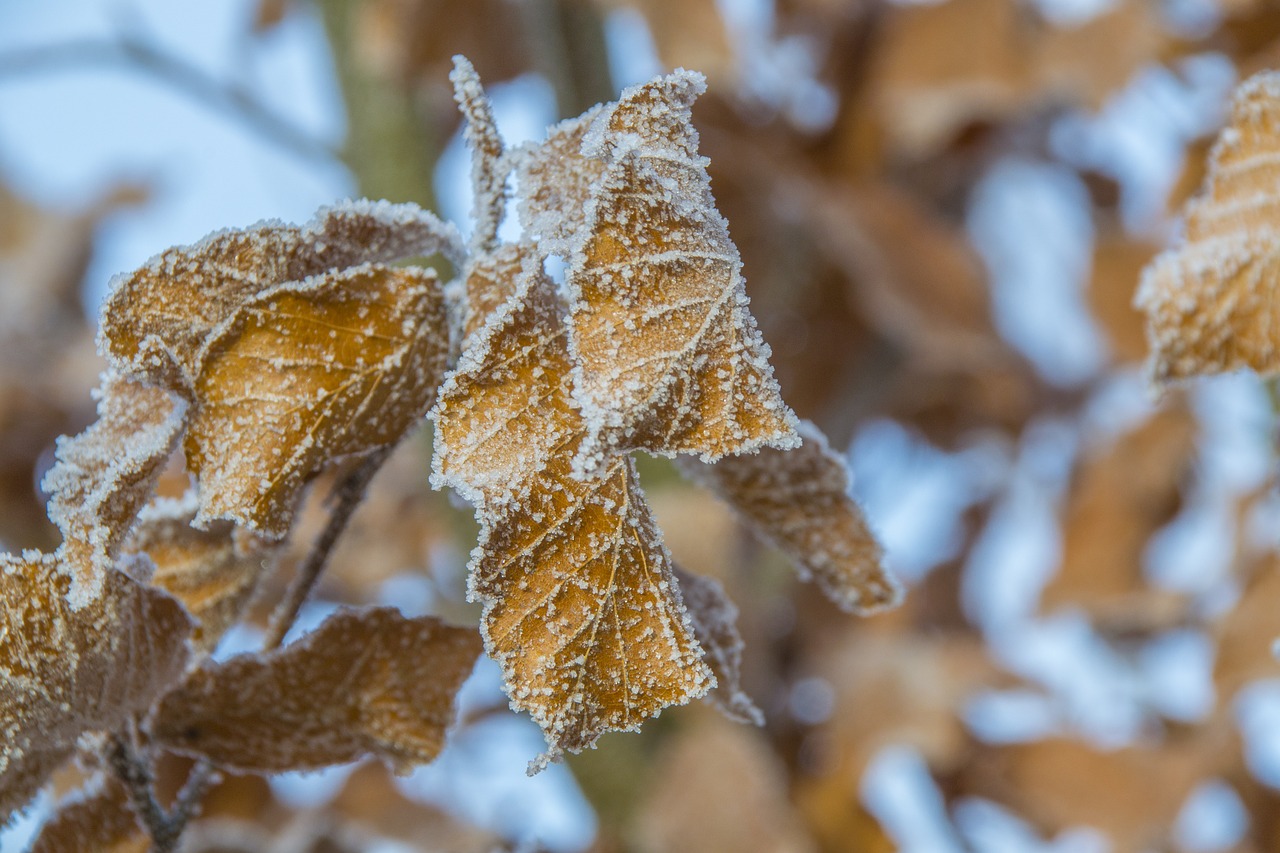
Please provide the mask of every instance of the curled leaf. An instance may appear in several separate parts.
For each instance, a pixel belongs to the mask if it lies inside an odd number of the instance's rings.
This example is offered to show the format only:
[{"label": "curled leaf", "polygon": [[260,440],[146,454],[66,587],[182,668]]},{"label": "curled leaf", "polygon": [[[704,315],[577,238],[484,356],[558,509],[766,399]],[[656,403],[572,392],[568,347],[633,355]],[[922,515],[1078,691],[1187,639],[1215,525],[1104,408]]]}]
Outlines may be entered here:
[{"label": "curled leaf", "polygon": [[427,270],[370,265],[280,286],[247,300],[212,338],[194,387],[198,400],[185,441],[188,464],[199,480],[200,509],[197,526],[219,518],[233,520],[270,538],[281,538],[288,530],[299,493],[306,481],[334,458],[362,454],[397,441],[421,419],[433,400],[448,355],[443,296],[433,272]]},{"label": "curled leaf", "polygon": [[1159,383],[1247,368],[1266,374],[1280,372],[1280,351],[1274,330],[1280,321],[1280,298],[1277,294],[1277,242],[1280,238],[1280,168],[1276,164],[1280,141],[1280,73],[1266,72],[1247,80],[1235,94],[1229,120],[1213,149],[1203,195],[1188,205],[1184,245],[1159,256],[1146,268],[1134,302],[1147,315],[1153,379]]},{"label": "curled leaf", "polygon": [[744,643],[737,627],[738,611],[717,579],[688,572],[676,567],[675,572],[696,638],[705,653],[705,659],[717,681],[716,687],[707,696],[730,720],[759,726],[764,724],[763,714],[741,687],[741,661]]},{"label": "curled leaf", "polygon": [[28,552],[19,557],[0,555],[0,820],[25,803],[71,751],[83,732],[117,728],[129,715],[147,709],[158,694],[177,680],[186,665],[191,622],[179,602],[113,568],[105,572],[100,596],[74,611],[65,601],[74,575],[60,556]]},{"label": "curled leaf", "polygon": [[582,145],[586,133],[605,106],[596,106],[578,117],[566,120],[549,129],[546,140],[540,143],[527,143],[514,151],[520,201],[518,209],[522,227],[536,239],[540,250],[548,254],[568,256],[571,250],[570,241],[583,225],[588,200],[605,169],[604,160],[583,156]]},{"label": "curled leaf", "polygon": [[299,642],[263,655],[242,655],[219,665],[205,665],[162,699],[156,714],[153,733],[158,742],[174,750],[208,758],[221,767],[255,773],[309,770],[377,755],[401,772],[432,760],[442,748],[446,730],[454,718],[453,696],[472,670],[481,642],[473,630],[448,626],[431,617],[407,618],[391,607],[366,610],[337,612]]},{"label": "curled leaf", "polygon": [[484,92],[479,78],[471,62],[461,55],[453,57],[454,68],[449,77],[454,85],[454,97],[466,118],[465,137],[472,160],[472,174],[474,229],[472,239],[473,249],[478,253],[492,248],[495,244],[506,201],[505,185],[508,169],[504,167],[503,153],[504,145],[495,123],[490,102]]},{"label": "curled leaf", "polygon": [[205,652],[212,651],[225,631],[240,620],[262,576],[267,547],[252,536],[241,535],[229,521],[212,522],[204,530],[191,526],[199,507],[193,492],[181,500],[163,499],[144,508],[125,546],[125,553],[145,553],[156,567],[151,581],[181,601],[198,623],[193,639],[195,646]]},{"label": "curled leaf", "polygon": [[803,580],[815,580],[826,595],[842,609],[866,615],[898,604],[903,591],[882,564],[882,549],[868,528],[860,508],[849,493],[849,473],[843,459],[831,451],[821,430],[806,420],[799,425],[804,444],[794,450],[763,449],[757,454],[724,458],[712,466],[681,459],[682,469],[696,480],[709,486],[746,521],[755,533],[787,555]]},{"label": "curled leaf", "polygon": [[109,371],[103,377],[98,394],[98,419],[77,437],[58,439],[55,463],[45,477],[42,486],[51,495],[47,511],[65,536],[61,552],[64,566],[71,572],[70,599],[74,608],[84,605],[99,595],[104,578],[139,510],[148,498],[166,460],[178,440],[188,406],[165,391]]},{"label": "curled leaf", "polygon": [[580,472],[596,470],[609,455],[635,449],[661,454],[696,453],[707,461],[768,446],[795,446],[795,416],[782,400],[768,358],[770,354],[749,311],[739,256],[712,196],[704,158],[697,155],[697,135],[690,121],[692,102],[706,88],[702,76],[682,71],[625,91],[617,105],[601,113],[583,139],[584,154],[605,160],[606,168],[585,208],[585,221],[574,240],[568,271],[571,347],[575,362],[574,393],[590,431],[576,462]]},{"label": "curled leaf", "polygon": [[415,205],[361,200],[323,208],[303,227],[268,221],[245,229],[218,231],[195,245],[166,250],[135,272],[117,277],[102,310],[101,349],[118,369],[185,391],[193,386],[201,370],[206,339],[247,301],[277,285],[366,263],[381,263],[440,252],[457,261],[464,255],[456,229]]},{"label": "curled leaf", "polygon": [[501,664],[512,706],[529,711],[548,739],[550,757],[591,746],[605,731],[632,730],[665,707],[703,695],[713,683],[679,597],[668,556],[630,460],[614,459],[598,477],[574,478],[570,462],[586,428],[570,397],[572,375],[560,304],[552,284],[531,261],[517,281],[515,292],[477,334],[443,388],[433,416],[438,426],[434,482],[455,487],[476,504],[482,527],[480,543],[473,556],[470,595],[484,603],[482,626],[489,654]]}]

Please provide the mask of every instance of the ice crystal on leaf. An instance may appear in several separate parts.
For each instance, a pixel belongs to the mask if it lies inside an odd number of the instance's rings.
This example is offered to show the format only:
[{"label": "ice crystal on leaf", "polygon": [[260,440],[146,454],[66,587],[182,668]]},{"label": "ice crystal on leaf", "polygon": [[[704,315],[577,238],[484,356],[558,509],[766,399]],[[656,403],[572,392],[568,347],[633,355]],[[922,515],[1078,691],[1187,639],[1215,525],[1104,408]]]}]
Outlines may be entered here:
[{"label": "ice crystal on leaf", "polygon": [[740,682],[741,660],[744,644],[736,625],[738,611],[717,580],[685,571],[677,567],[675,572],[696,637],[705,652],[705,659],[717,681],[717,687],[706,696],[732,720],[763,726],[764,720],[762,712],[742,689]]},{"label": "ice crystal on leaf", "polygon": [[188,658],[187,639],[193,625],[181,605],[166,594],[113,568],[103,572],[101,592],[93,601],[74,611],[65,602],[74,574],[59,556],[28,552],[19,557],[0,554],[0,821],[31,797],[52,771],[73,752],[78,737],[88,731],[117,728],[131,713],[143,711],[181,674]]},{"label": "ice crystal on leaf", "polygon": [[199,374],[210,335],[247,301],[276,285],[367,263],[386,263],[415,256],[442,253],[454,259],[463,257],[457,230],[414,205],[360,201],[347,202],[320,210],[312,221],[302,227],[267,221],[246,229],[220,231],[191,246],[171,249],[155,257],[134,273],[118,277],[102,310],[101,349],[121,371],[184,390],[193,387]]},{"label": "ice crystal on leaf", "polygon": [[316,769],[376,754],[402,773],[433,759],[443,745],[445,730],[453,722],[455,692],[471,671],[481,647],[474,630],[448,626],[431,617],[406,618],[390,607],[336,613],[300,641],[266,655],[242,655],[218,666],[206,664],[160,702],[154,726],[154,737],[173,749],[208,758],[225,768],[263,773]]},{"label": "ice crystal on leaf", "polygon": [[50,495],[48,513],[65,537],[58,554],[71,576],[70,601],[75,608],[95,599],[134,519],[149,496],[163,464],[179,438],[187,406],[161,389],[148,387],[126,377],[110,372],[104,375],[98,393],[98,419],[78,436],[58,440],[55,464],[44,478],[43,486]]},{"label": "ice crystal on leaf", "polygon": [[487,322],[444,385],[434,415],[437,425],[436,477],[476,503],[483,532],[472,563],[471,593],[485,604],[482,625],[489,653],[502,665],[513,705],[529,711],[547,734],[551,756],[588,747],[605,731],[631,730],[663,708],[702,695],[713,684],[673,581],[670,562],[629,460],[615,459],[599,476],[575,479],[570,468],[574,450],[586,435],[586,426],[570,398],[571,365],[559,299],[538,263],[531,263],[520,273],[512,295]]},{"label": "ice crystal on leaf", "polygon": [[814,580],[835,604],[854,613],[868,614],[897,604],[903,591],[883,566],[881,548],[868,528],[860,508],[849,493],[849,472],[842,458],[831,451],[822,432],[805,420],[799,428],[804,444],[792,450],[766,449],[755,455],[731,457],[709,466],[692,460],[681,460],[685,471],[693,478],[707,484],[764,539],[777,547],[790,558],[803,580]]},{"label": "ice crystal on leaf", "polygon": [[1187,206],[1184,245],[1159,256],[1144,272],[1135,304],[1148,315],[1153,377],[1159,383],[1247,368],[1270,375],[1280,371],[1280,352],[1275,331],[1280,325],[1280,297],[1277,292],[1280,269],[1277,247],[1280,237],[1280,72],[1263,72],[1244,83],[1234,97],[1228,121],[1211,153],[1207,181],[1200,197]]},{"label": "ice crystal on leaf", "polygon": [[583,138],[582,152],[606,164],[585,208],[585,221],[574,236],[567,277],[571,307],[570,340],[575,362],[575,397],[590,428],[576,464],[579,470],[594,471],[616,452],[637,449],[667,455],[695,452],[708,461],[769,446],[788,447],[796,444],[795,417],[783,401],[768,361],[770,352],[751,317],[738,253],[712,197],[705,159],[697,155],[697,135],[689,119],[692,102],[706,87],[700,74],[682,71],[625,91],[618,103],[602,111]]},{"label": "ice crystal on leaf", "polygon": [[419,422],[432,402],[448,356],[443,294],[433,271],[368,265],[272,288],[248,300],[210,337],[194,387],[198,400],[185,441],[188,464],[199,480],[201,507],[195,523],[221,518],[233,520],[274,539],[286,535],[302,485],[333,459],[360,454],[394,443]]},{"label": "ice crystal on leaf", "polygon": [[566,120],[551,128],[545,141],[521,146],[513,154],[520,196],[518,209],[521,223],[526,233],[536,239],[542,252],[567,257],[571,252],[570,241],[583,227],[587,204],[605,169],[604,160],[582,154],[584,136],[604,107],[598,105],[577,118]]}]

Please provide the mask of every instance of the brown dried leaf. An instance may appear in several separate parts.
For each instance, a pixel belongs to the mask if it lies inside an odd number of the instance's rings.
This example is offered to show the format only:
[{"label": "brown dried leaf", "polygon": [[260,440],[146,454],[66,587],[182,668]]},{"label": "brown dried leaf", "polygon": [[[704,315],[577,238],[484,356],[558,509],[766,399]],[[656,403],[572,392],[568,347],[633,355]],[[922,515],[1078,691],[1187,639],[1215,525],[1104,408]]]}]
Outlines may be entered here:
[{"label": "brown dried leaf", "polygon": [[1181,492],[1190,469],[1196,436],[1196,424],[1190,413],[1182,407],[1162,411],[1084,462],[1072,486],[1063,527],[1063,555],[1059,572],[1044,589],[1041,601],[1046,611],[1067,605],[1083,607],[1095,616],[1113,622],[1138,616],[1141,611],[1162,606],[1162,591],[1150,588],[1143,574],[1143,554],[1151,536],[1173,518],[1181,504]]},{"label": "brown dried leaf", "polygon": [[590,746],[604,731],[633,729],[668,705],[681,704],[706,692],[711,679],[677,593],[668,556],[629,460],[614,459],[599,477],[574,478],[570,460],[586,429],[570,398],[572,374],[560,304],[552,285],[533,260],[517,280],[515,293],[486,323],[443,386],[433,415],[437,428],[433,483],[454,487],[476,504],[483,531],[472,562],[470,595],[484,602],[482,625],[489,654],[502,665],[512,705],[530,711],[547,736],[550,757]]},{"label": "brown dried leaf", "polygon": [[508,172],[503,159],[504,144],[493,117],[491,105],[483,90],[480,79],[471,63],[463,56],[453,56],[454,67],[449,77],[454,86],[454,98],[466,118],[465,139],[471,155],[471,172],[474,228],[471,241],[475,254],[488,250],[495,244],[506,201],[505,183]]},{"label": "brown dried leaf", "polygon": [[454,719],[454,694],[470,673],[481,646],[474,630],[448,626],[431,617],[405,618],[392,608],[338,612],[303,640],[264,655],[242,655],[220,665],[206,665],[194,672],[180,687],[163,697],[155,716],[154,735],[158,742],[177,751],[206,757],[222,767],[248,772],[267,773],[316,769],[374,754],[402,772],[432,760],[442,748],[446,729]]},{"label": "brown dried leaf", "polygon": [[[439,488],[449,485],[475,505],[512,500],[530,477],[543,470],[582,426],[570,400],[571,366],[562,319],[564,308],[551,283],[537,266],[534,258],[528,257],[523,271],[515,270],[513,284],[503,277],[495,288],[479,291],[470,311],[473,315],[491,302],[495,291],[512,290],[506,301],[489,317],[479,334],[473,335],[455,370],[446,378],[431,416],[437,425],[433,482]],[[510,266],[503,265],[504,276],[513,274]]]},{"label": "brown dried leaf", "polygon": [[606,107],[598,105],[578,117],[565,120],[549,129],[546,140],[540,143],[527,143],[513,151],[519,192],[519,217],[524,230],[536,240],[542,253],[567,256],[571,253],[571,241],[585,223],[586,207],[594,187],[605,172],[604,160],[585,156],[582,152],[583,138],[597,117]]},{"label": "brown dried leaf", "polygon": [[101,776],[93,782],[90,789],[70,802],[61,805],[42,829],[29,853],[83,853],[88,850],[97,853],[147,853],[151,848],[151,838],[135,819],[126,790],[114,776]]},{"label": "brown dried leaf", "polygon": [[102,310],[101,349],[118,369],[159,382],[184,392],[194,386],[203,366],[206,342],[219,325],[230,319],[242,305],[276,285],[366,263],[386,262],[440,252],[457,259],[463,255],[456,229],[412,204],[395,205],[385,202],[353,201],[322,209],[303,227],[268,221],[245,229],[216,232],[195,245],[166,250],[134,273],[117,277]]},{"label": "brown dried leaf", "polygon": [[185,441],[189,467],[199,478],[200,509],[197,526],[219,518],[231,519],[272,539],[287,533],[300,490],[309,478],[335,458],[361,454],[397,441],[418,422],[432,402],[448,356],[443,295],[433,271],[368,265],[275,288],[247,300],[210,340],[194,387],[198,400]]},{"label": "brown dried leaf", "polygon": [[116,728],[129,714],[147,709],[158,694],[177,680],[186,665],[191,621],[180,604],[167,595],[111,568],[103,573],[101,595],[78,609],[70,609],[65,600],[75,576],[58,552],[50,556],[28,551],[21,557],[0,554],[0,820],[27,801],[61,760],[68,756],[82,732]]},{"label": "brown dried leaf", "polygon": [[113,561],[138,512],[149,497],[167,459],[179,437],[188,406],[165,391],[107,371],[98,392],[98,420],[78,436],[58,439],[55,464],[45,476],[42,486],[51,495],[47,512],[63,532],[62,558],[72,573],[70,592],[72,605],[77,608],[97,597]]},{"label": "brown dried leaf", "polygon": [[819,849],[809,834],[790,797],[787,769],[759,732],[707,716],[700,724],[682,729],[663,748],[637,820],[637,849],[649,853],[677,850],[702,851],[735,851],[739,853],[814,853]]},{"label": "brown dried leaf", "polygon": [[706,694],[714,682],[684,608],[661,537],[640,489],[634,465],[629,459],[614,459],[603,474],[584,481],[573,476],[569,461],[561,455],[540,472],[520,501],[497,505],[486,518],[473,564],[470,593],[485,604],[482,625],[489,654],[503,666],[507,692],[514,707],[528,711],[545,732],[550,749],[533,770],[565,751],[575,752],[592,745],[606,731],[637,731],[644,720],[668,706],[682,704]]},{"label": "brown dried leaf", "polygon": [[860,508],[849,493],[849,472],[842,458],[831,451],[822,432],[810,422],[802,421],[798,429],[804,444],[793,450],[762,449],[758,454],[728,457],[710,466],[688,458],[679,460],[682,468],[690,477],[709,486],[746,521],[755,533],[787,555],[803,580],[814,580],[834,603],[851,613],[868,614],[899,604],[902,588],[882,565],[882,549],[868,528]]},{"label": "brown dried leaf", "polygon": [[466,271],[466,313],[463,336],[464,349],[475,332],[484,326],[486,321],[515,291],[517,279],[523,267],[528,248],[520,244],[504,244],[495,251],[474,257]]},{"label": "brown dried leaf", "polygon": [[203,530],[191,526],[199,508],[194,493],[181,500],[163,499],[144,508],[124,547],[125,553],[145,553],[156,566],[152,582],[180,600],[198,623],[193,639],[194,645],[203,652],[212,651],[225,631],[240,620],[261,576],[267,551],[261,542],[250,536],[239,535],[232,524],[224,521],[211,523]]},{"label": "brown dried leaf", "polygon": [[636,448],[665,455],[697,452],[706,461],[767,446],[795,446],[795,416],[782,400],[768,357],[770,353],[750,315],[738,252],[729,237],[727,223],[715,208],[704,158],[697,155],[697,134],[691,124],[691,104],[706,87],[701,75],[683,71],[625,91],[618,103],[598,117],[582,141],[585,155],[605,160],[606,169],[586,206],[586,221],[574,240],[567,277],[571,306],[571,348],[575,362],[574,393],[590,431],[575,464],[579,472],[597,470],[610,455]]},{"label": "brown dried leaf", "polygon": [[1152,375],[1158,383],[1246,368],[1268,374],[1280,371],[1280,352],[1273,329],[1277,319],[1275,247],[1280,231],[1280,167],[1275,156],[1280,138],[1280,72],[1258,74],[1240,86],[1234,97],[1228,123],[1214,146],[1204,193],[1187,206],[1186,237],[1183,246],[1160,255],[1145,271],[1135,302],[1147,314],[1152,352]]},{"label": "brown dried leaf", "polygon": [[741,687],[741,658],[745,645],[737,628],[738,609],[728,597],[719,581],[712,578],[687,572],[677,567],[674,571],[697,641],[704,651],[705,659],[717,681],[716,688],[706,696],[732,721],[760,726],[764,724],[763,714]]}]

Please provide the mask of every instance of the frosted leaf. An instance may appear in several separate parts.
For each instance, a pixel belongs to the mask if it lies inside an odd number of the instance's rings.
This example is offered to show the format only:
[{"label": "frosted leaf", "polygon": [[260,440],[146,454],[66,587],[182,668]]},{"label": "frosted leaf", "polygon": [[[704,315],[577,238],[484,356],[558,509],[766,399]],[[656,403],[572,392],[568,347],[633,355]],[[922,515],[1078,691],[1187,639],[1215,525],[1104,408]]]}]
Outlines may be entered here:
[{"label": "frosted leaf", "polygon": [[586,428],[571,399],[571,368],[559,297],[534,256],[529,258],[512,294],[477,333],[443,387],[433,415],[437,428],[433,483],[454,487],[475,504],[483,530],[471,563],[470,596],[483,602],[482,628],[490,655],[501,664],[513,707],[529,711],[547,735],[550,757],[590,746],[605,731],[632,730],[665,707],[703,695],[713,683],[675,587],[670,561],[630,460],[614,459],[598,478],[575,479],[570,464]]},{"label": "frosted leaf", "polygon": [[433,759],[442,748],[446,730],[454,719],[454,696],[480,653],[480,640],[474,630],[448,626],[432,617],[407,618],[391,607],[337,612],[299,642],[263,655],[241,655],[220,665],[204,665],[160,702],[153,729],[157,742],[176,751],[207,757],[219,766],[244,772],[267,773],[314,769],[376,755],[402,773]]},{"label": "frosted leaf", "polygon": [[514,286],[505,303],[491,313],[486,324],[472,337],[457,366],[440,389],[438,403],[431,415],[436,425],[433,485],[450,486],[474,504],[511,499],[530,477],[546,467],[554,455],[567,453],[564,444],[582,429],[581,419],[572,408],[570,394],[571,370],[562,318],[565,310],[550,281],[533,258],[510,286],[504,278],[502,288]]},{"label": "frosted leaf", "polygon": [[108,371],[104,374],[98,394],[98,419],[77,437],[58,439],[54,463],[41,484],[50,495],[48,514],[61,530],[64,538],[62,557],[71,574],[70,594],[73,606],[79,607],[98,596],[105,575],[137,513],[149,497],[166,459],[177,443],[188,406],[165,391]]},{"label": "frosted leaf", "polygon": [[193,639],[194,645],[203,652],[210,652],[228,628],[240,621],[263,573],[264,560],[269,557],[269,549],[253,536],[241,535],[230,521],[211,522],[204,530],[191,526],[199,506],[193,491],[181,500],[163,499],[143,509],[124,548],[126,553],[145,553],[156,567],[151,582],[180,600],[198,623]]},{"label": "frosted leaf", "polygon": [[78,792],[68,802],[62,803],[44,826],[31,849],[30,853],[133,853],[147,853],[151,848],[151,838],[135,819],[126,790],[114,776],[100,775],[91,782],[84,791]]},{"label": "frosted leaf", "polygon": [[529,247],[519,244],[507,243],[490,253],[474,256],[467,268],[465,281],[466,295],[466,314],[464,326],[464,350],[474,333],[483,327],[488,319],[515,292],[517,279],[523,267]]},{"label": "frosted leaf", "polygon": [[1280,353],[1275,330],[1280,321],[1276,246],[1280,233],[1280,73],[1270,72],[1252,77],[1239,88],[1233,100],[1230,117],[1211,153],[1207,182],[1201,196],[1188,205],[1184,245],[1157,257],[1145,271],[1135,299],[1136,306],[1146,313],[1152,353],[1151,370],[1157,384],[1245,368],[1268,374],[1280,372]]},{"label": "frosted leaf", "polygon": [[503,157],[504,145],[495,123],[490,102],[484,92],[479,78],[473,66],[464,56],[453,56],[454,68],[450,75],[454,88],[454,97],[466,118],[465,139],[471,154],[474,229],[471,242],[475,255],[488,250],[495,245],[506,202],[505,182],[509,169]]},{"label": "frosted leaf", "polygon": [[816,581],[825,594],[842,609],[863,615],[897,605],[903,592],[897,582],[882,565],[882,549],[868,528],[860,508],[849,494],[849,473],[843,459],[831,451],[822,432],[811,423],[802,420],[799,431],[804,444],[790,451],[767,448],[754,455],[728,457],[711,466],[682,458],[681,467],[691,477],[709,486],[738,513],[756,534],[782,551],[791,561],[802,579]]},{"label": "frosted leaf", "polygon": [[705,652],[705,658],[718,684],[706,697],[730,719],[759,726],[764,724],[763,714],[741,687],[741,660],[744,644],[737,627],[738,610],[726,594],[721,584],[713,578],[688,572],[676,566],[675,573],[697,640]]},{"label": "frosted leaf", "polygon": [[205,339],[244,303],[276,285],[366,263],[390,262],[413,256],[443,253],[459,264],[464,254],[456,229],[415,205],[359,200],[320,209],[312,221],[300,227],[270,220],[244,229],[220,231],[191,246],[170,249],[154,257],[134,273],[116,277],[102,311],[101,349],[118,369],[182,390],[192,387],[201,369]]},{"label": "frosted leaf", "polygon": [[195,523],[200,527],[215,519],[231,519],[272,539],[287,534],[300,491],[307,480],[332,460],[395,443],[418,422],[432,402],[448,356],[444,300],[433,271],[368,265],[273,288],[248,300],[212,337],[194,388],[197,401],[185,441],[188,466],[198,476],[200,507]]},{"label": "frosted leaf", "polygon": [[796,443],[795,417],[782,399],[768,359],[770,352],[749,312],[739,256],[711,194],[705,159],[696,155],[697,135],[690,122],[690,106],[705,87],[702,76],[683,71],[625,91],[617,105],[599,115],[584,138],[583,153],[604,159],[607,168],[586,206],[585,222],[574,241],[567,276],[571,305],[570,334],[576,366],[574,394],[591,429],[577,464],[579,471],[593,471],[609,455],[637,448],[660,454],[697,453],[706,461],[767,446],[790,447]]},{"label": "frosted leaf", "polygon": [[169,596],[111,568],[103,574],[101,595],[75,611],[65,601],[73,577],[60,552],[48,556],[30,550],[19,557],[0,554],[0,822],[25,803],[73,748],[83,732],[117,728],[129,715],[147,709],[158,694],[179,678],[187,662],[191,621],[180,604]]},{"label": "frosted leaf", "polygon": [[548,739],[549,753],[531,768],[537,770],[549,759],[589,747],[605,732],[638,730],[642,722],[668,706],[682,704],[704,695],[715,684],[681,602],[670,561],[630,459],[614,459],[600,476],[584,481],[573,476],[570,459],[561,453],[529,484],[527,493],[484,514],[480,543],[473,555],[470,596],[483,602],[482,628],[488,652],[502,667],[512,707],[529,711]]},{"label": "frosted leaf", "polygon": [[576,118],[566,120],[549,129],[546,140],[540,143],[527,143],[513,152],[520,200],[518,211],[525,232],[533,236],[544,253],[569,256],[570,241],[583,225],[588,199],[605,170],[604,160],[583,156],[581,149],[584,136],[595,119],[605,107],[598,105]]}]

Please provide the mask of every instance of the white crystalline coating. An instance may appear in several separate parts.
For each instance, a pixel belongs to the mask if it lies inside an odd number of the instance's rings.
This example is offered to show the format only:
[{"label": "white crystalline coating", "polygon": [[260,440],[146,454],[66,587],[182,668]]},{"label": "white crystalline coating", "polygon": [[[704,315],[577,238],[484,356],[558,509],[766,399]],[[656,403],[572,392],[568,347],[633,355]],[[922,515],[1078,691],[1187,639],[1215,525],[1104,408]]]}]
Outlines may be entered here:
[{"label": "white crystalline coating", "polygon": [[611,456],[637,449],[659,454],[696,453],[707,461],[764,447],[796,446],[796,418],[783,401],[768,360],[770,353],[750,315],[739,255],[712,197],[705,159],[697,154],[697,134],[690,122],[692,102],[706,88],[702,76],[681,70],[669,76],[625,91],[617,104],[599,112],[581,138],[582,154],[603,162],[603,172],[592,184],[583,222],[572,238],[566,282],[570,301],[570,351],[574,361],[574,395],[589,429],[574,465],[580,476],[598,469]]},{"label": "white crystalline coating", "polygon": [[103,309],[98,348],[118,369],[188,394],[200,370],[199,352],[210,334],[245,302],[272,287],[366,263],[387,263],[415,256],[441,253],[460,266],[467,256],[456,228],[413,204],[394,204],[383,201],[355,200],[321,208],[310,222],[300,227],[268,220],[246,228],[217,231],[192,246],[172,248],[154,257],[136,271],[115,277]]},{"label": "white crystalline coating", "polygon": [[616,459],[597,478],[575,479],[570,463],[586,429],[571,400],[571,371],[560,299],[534,251],[529,251],[506,300],[472,333],[458,365],[446,381],[431,415],[436,425],[433,485],[451,486],[476,505],[482,535],[470,563],[469,597],[483,603],[482,630],[489,654],[503,667],[506,690],[514,708],[527,710],[544,731],[550,749],[544,759],[591,746],[605,731],[631,731],[669,705],[685,703],[706,693],[716,681],[703,658],[672,574],[670,561],[630,460]]},{"label": "white crystalline coating", "polygon": [[144,710],[182,675],[190,653],[186,641],[193,625],[181,605],[169,596],[110,568],[105,571],[99,595],[75,610],[67,602],[74,573],[68,565],[65,545],[51,556],[28,550],[20,557],[0,554],[0,823],[24,804],[73,751],[80,736],[87,731],[116,730],[127,717]]},{"label": "white crystalline coating", "polygon": [[1134,304],[1148,316],[1148,335],[1152,351],[1150,370],[1156,384],[1247,368],[1266,374],[1280,373],[1280,357],[1276,329],[1280,327],[1280,254],[1276,251],[1280,235],[1280,72],[1264,72],[1243,83],[1234,95],[1228,122],[1211,151],[1205,186],[1200,195],[1186,206],[1185,242],[1177,249],[1161,254],[1146,267]]},{"label": "white crystalline coating", "polygon": [[584,155],[581,149],[584,136],[597,117],[613,105],[597,105],[578,117],[566,120],[548,129],[546,141],[538,143],[526,143],[513,152],[519,197],[518,212],[523,230],[534,239],[544,254],[568,257],[571,251],[571,241],[582,227],[588,201],[605,168],[604,160]]},{"label": "white crystalline coating", "polygon": [[737,628],[738,611],[718,580],[686,571],[677,566],[674,572],[696,636],[705,653],[707,661],[716,678],[717,686],[707,696],[729,719],[758,726],[764,725],[764,715],[741,687],[741,658],[745,645]]},{"label": "white crystalline coating", "polygon": [[216,519],[232,520],[272,540],[288,533],[299,494],[308,480],[331,462],[392,445],[419,422],[433,401],[448,355],[443,296],[433,270],[368,264],[277,286],[248,300],[211,334],[200,355],[201,370],[192,387],[198,400],[184,441],[189,468],[198,478],[201,510],[194,523],[201,527]]},{"label": "white crystalline coating", "polygon": [[800,422],[801,447],[788,450],[764,448],[758,454],[726,457],[711,465],[685,457],[677,462],[684,474],[712,489],[745,521],[755,534],[787,555],[801,579],[815,581],[831,601],[846,611],[867,615],[899,605],[904,591],[894,576],[884,567],[882,549],[867,525],[861,510],[849,493],[850,477],[844,459],[830,450],[824,434],[809,421]]},{"label": "white crystalline coating", "polygon": [[42,487],[49,495],[48,516],[61,530],[64,540],[61,550],[70,574],[69,601],[74,610],[85,606],[98,598],[106,572],[111,569],[125,537],[150,494],[168,456],[175,447],[185,423],[188,404],[164,390],[143,385],[109,370],[103,374],[98,391],[98,419],[77,437],[61,437],[56,444],[55,463],[43,478]]},{"label": "white crystalline coating", "polygon": [[454,97],[466,119],[465,137],[472,159],[473,216],[475,221],[472,239],[473,252],[478,253],[490,250],[496,246],[498,230],[506,207],[506,178],[510,168],[509,162],[503,157],[504,145],[495,123],[491,106],[474,67],[464,56],[453,56],[454,67],[450,75],[454,88]]},{"label": "white crystalline coating", "polygon": [[568,409],[570,375],[560,317],[564,309],[534,252],[528,250],[509,297],[489,313],[470,338],[455,368],[447,375],[429,416],[436,428],[431,482],[434,488],[452,488],[476,508],[511,500],[546,466],[565,437],[565,419],[573,419]]}]

